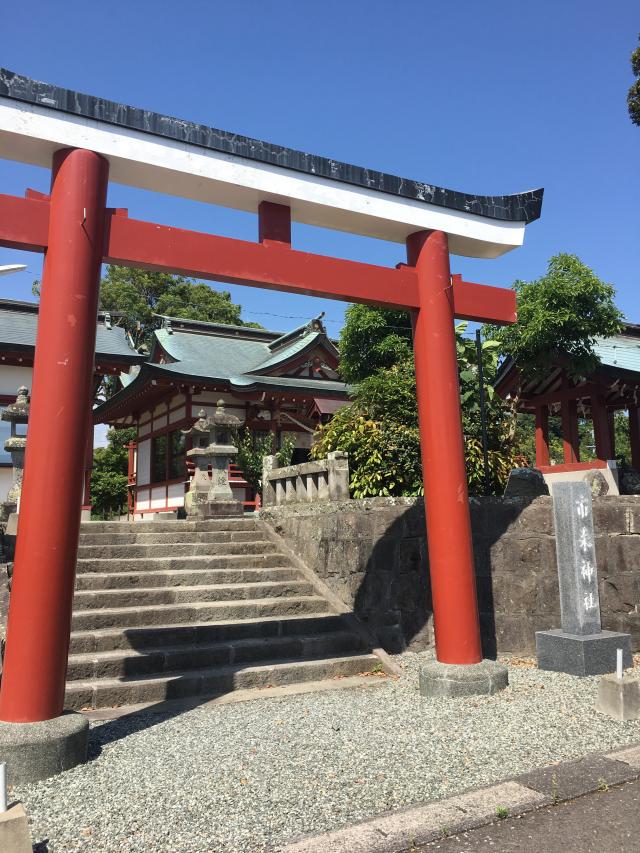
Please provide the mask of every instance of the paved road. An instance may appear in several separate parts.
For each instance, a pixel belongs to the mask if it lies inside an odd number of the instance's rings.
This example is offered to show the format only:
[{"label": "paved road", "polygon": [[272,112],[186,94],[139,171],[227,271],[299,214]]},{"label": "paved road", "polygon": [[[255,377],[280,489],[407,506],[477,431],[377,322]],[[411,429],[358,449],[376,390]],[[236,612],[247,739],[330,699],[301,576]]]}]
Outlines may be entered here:
[{"label": "paved road", "polygon": [[640,853],[640,779],[603,792],[598,792],[526,815],[518,819],[509,819],[420,847],[419,851],[447,853],[523,853]]}]

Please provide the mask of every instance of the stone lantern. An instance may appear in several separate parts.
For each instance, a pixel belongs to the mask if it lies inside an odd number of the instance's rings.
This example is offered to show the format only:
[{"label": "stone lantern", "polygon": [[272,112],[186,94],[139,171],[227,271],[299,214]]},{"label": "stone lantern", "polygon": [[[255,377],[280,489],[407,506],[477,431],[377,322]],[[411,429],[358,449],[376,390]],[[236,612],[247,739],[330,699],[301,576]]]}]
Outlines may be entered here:
[{"label": "stone lantern", "polygon": [[2,514],[5,519],[12,513],[17,511],[17,506],[20,498],[23,474],[25,449],[27,440],[25,436],[18,436],[16,430],[17,426],[28,424],[29,406],[28,390],[24,385],[18,389],[16,401],[8,405],[2,413],[1,420],[11,422],[11,434],[4,444],[4,449],[10,453],[13,467],[13,473],[14,481],[2,505]]},{"label": "stone lantern", "polygon": [[[239,516],[243,515],[243,503],[235,500],[229,483],[228,470],[230,461],[238,452],[232,441],[232,432],[242,424],[238,418],[225,412],[223,400],[218,400],[214,416],[207,416],[204,410],[199,411],[199,418],[189,430],[183,430],[183,434],[192,436],[193,447],[185,454],[195,462],[195,471],[185,498],[185,509],[188,516],[200,518]],[[211,479],[208,474],[209,465],[211,469]]]}]

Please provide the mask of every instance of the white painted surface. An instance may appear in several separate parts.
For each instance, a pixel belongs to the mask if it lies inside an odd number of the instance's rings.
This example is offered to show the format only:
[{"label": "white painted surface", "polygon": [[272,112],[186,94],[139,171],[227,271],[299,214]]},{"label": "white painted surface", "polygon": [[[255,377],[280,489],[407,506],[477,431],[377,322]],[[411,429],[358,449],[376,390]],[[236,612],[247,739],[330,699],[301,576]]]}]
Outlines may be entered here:
[{"label": "white painted surface", "polygon": [[33,372],[31,367],[25,367],[3,364],[0,360],[0,394],[5,395],[16,396],[18,387],[23,385],[27,387],[30,393],[32,388],[32,376]]},{"label": "white painted surface", "polygon": [[150,482],[150,462],[151,440],[147,439],[138,443],[137,456],[137,466],[136,471],[137,477],[136,479],[137,485],[144,485]]},{"label": "white painted surface", "polygon": [[609,495],[619,495],[618,476],[618,472],[617,467],[607,467],[605,468],[596,468],[585,470],[543,473],[543,477],[549,488],[552,495],[553,493],[553,485],[558,482],[581,482],[585,480],[588,474],[595,472],[601,473],[609,486]]},{"label": "white painted surface", "polygon": [[411,232],[423,229],[443,230],[449,234],[451,253],[473,257],[493,258],[521,245],[524,238],[525,224],[494,220],[376,191],[200,148],[187,143],[166,139],[33,105],[0,98],[0,157],[50,168],[53,152],[62,147],[77,147],[90,149],[106,156],[110,163],[110,179],[115,182],[255,213],[263,200],[290,205],[293,221],[402,243]]},{"label": "white painted surface", "polygon": [[143,424],[138,427],[138,434],[140,438],[146,435],[151,432],[151,421],[147,421],[147,422]]},{"label": "white painted surface", "polygon": [[166,506],[167,501],[166,494],[166,489],[165,485],[160,487],[156,487],[151,490],[151,497],[150,508],[154,509],[158,509]]},{"label": "white painted surface", "polygon": [[167,504],[171,507],[178,507],[184,505],[184,483],[178,483],[168,485],[168,497]]}]

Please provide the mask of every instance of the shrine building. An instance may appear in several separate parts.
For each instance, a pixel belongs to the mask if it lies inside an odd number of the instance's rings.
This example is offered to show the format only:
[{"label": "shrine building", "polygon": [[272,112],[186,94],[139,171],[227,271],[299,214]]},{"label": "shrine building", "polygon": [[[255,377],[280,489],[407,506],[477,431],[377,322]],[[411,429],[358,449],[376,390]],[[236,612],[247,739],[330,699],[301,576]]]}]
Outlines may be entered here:
[{"label": "shrine building", "polygon": [[[161,327],[154,332],[149,359],[137,370],[121,377],[123,388],[94,410],[94,421],[120,428],[137,427],[137,448],[130,455],[130,509],[136,518],[150,513],[175,511],[183,507],[188,478],[185,455],[191,444],[182,431],[191,427],[201,410],[213,415],[217,401],[223,399],[226,411],[235,416],[257,437],[273,434],[273,453],[286,437],[294,443],[292,463],[306,462],[315,429],[348,401],[348,388],[338,377],[338,352],[319,317],[287,333],[249,327],[204,322],[161,316]],[[244,501],[247,509],[255,507],[255,496],[237,467],[232,465],[231,482],[235,498]]]},{"label": "shrine building", "polygon": [[[518,397],[518,412],[535,414],[535,467],[541,470],[548,483],[559,478],[581,479],[590,471],[599,470],[607,481],[611,495],[619,492],[615,441],[614,416],[617,411],[627,411],[631,454],[631,460],[625,460],[640,472],[640,325],[626,323],[621,332],[615,336],[596,339],[593,349],[600,363],[594,371],[577,383],[569,377],[565,366],[568,360],[560,355],[556,366],[541,379],[523,380],[514,360],[507,357],[498,374],[494,387],[503,398]],[[549,417],[561,417],[563,459],[558,461],[551,459],[549,444]],[[581,459],[579,432],[579,419],[592,420],[594,437],[593,452],[595,458]]]},{"label": "shrine building", "polygon": [[[0,299],[0,412],[10,403],[15,401],[18,387],[24,386],[31,392],[33,366],[39,310],[39,303],[4,299]],[[97,318],[95,367],[94,372],[94,388],[98,388],[104,376],[118,374],[128,371],[132,366],[139,364],[145,359],[130,346],[125,331],[116,325],[117,314],[100,311]],[[9,438],[10,424],[0,419],[0,502],[4,499],[13,482],[11,456],[4,448],[4,441]],[[93,456],[88,452],[85,469],[90,470]],[[23,434],[26,430],[26,426],[18,427]],[[91,431],[91,446],[93,443],[93,431]]]}]

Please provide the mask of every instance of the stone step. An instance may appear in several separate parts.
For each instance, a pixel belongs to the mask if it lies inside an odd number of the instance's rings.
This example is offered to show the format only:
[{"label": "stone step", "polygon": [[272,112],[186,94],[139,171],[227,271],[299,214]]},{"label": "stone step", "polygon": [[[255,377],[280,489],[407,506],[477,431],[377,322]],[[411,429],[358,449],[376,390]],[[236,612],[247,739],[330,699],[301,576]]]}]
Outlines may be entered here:
[{"label": "stone step", "polygon": [[271,568],[241,569],[182,569],[178,571],[163,570],[159,571],[105,572],[88,572],[76,574],[76,591],[149,588],[228,584],[240,584],[303,579],[300,572],[297,568],[279,566]]},{"label": "stone step", "polygon": [[191,696],[211,697],[240,689],[259,688],[345,677],[370,672],[381,663],[372,653],[305,660],[269,661],[257,666],[236,665],[207,668],[157,676],[136,676],[119,679],[104,679],[68,682],[64,706],[71,709],[98,707],[108,707],[149,702],[160,702],[168,699]]},{"label": "stone step", "polygon": [[319,658],[368,651],[359,635],[344,630],[319,634],[235,640],[224,642],[159,647],[140,650],[119,650],[89,654],[73,654],[69,657],[67,681],[118,678],[205,669],[209,667],[239,664],[254,664],[266,660]]},{"label": "stone step", "polygon": [[203,644],[249,639],[258,639],[272,637],[330,633],[344,629],[346,617],[323,610],[310,615],[290,616],[263,616],[256,618],[232,619],[211,623],[179,624],[173,623],[123,629],[119,627],[75,631],[70,634],[70,654],[81,654],[128,649],[140,650],[168,646]]},{"label": "stone step", "polygon": [[[187,557],[176,557],[172,556],[137,558],[132,557],[79,559],[76,568],[77,575],[87,572],[109,573],[151,571],[159,571],[163,570],[178,572],[185,570],[204,569],[272,568],[284,565],[288,562],[288,558],[281,554],[274,552],[266,554],[225,554]],[[167,547],[166,551],[173,551]]]},{"label": "stone step", "polygon": [[215,543],[255,541],[260,538],[260,531],[252,530],[215,530],[197,531],[155,532],[123,532],[85,533],[81,534],[79,544],[82,546],[152,544],[189,543],[202,543],[211,542]]},{"label": "stone step", "polygon": [[96,521],[86,522],[81,525],[81,533],[110,533],[133,532],[137,533],[144,532],[152,533],[194,531],[243,530],[252,530],[257,529],[258,522],[257,518],[246,517],[242,518],[190,521],[186,520],[137,522],[130,522]]},{"label": "stone step", "polygon": [[204,602],[235,601],[306,596],[312,595],[314,591],[312,584],[304,580],[290,581],[283,581],[184,586],[152,588],[148,587],[127,589],[82,590],[75,593],[74,600],[74,612],[79,613],[89,610],[180,604]]},{"label": "stone step", "polygon": [[173,557],[205,556],[243,554],[265,554],[275,552],[276,546],[269,539],[256,539],[252,541],[244,542],[199,542],[131,544],[120,544],[112,540],[110,544],[100,545],[80,545],[78,549],[78,559],[111,559],[157,557],[165,557],[168,553]]},{"label": "stone step", "polygon": [[113,627],[125,629],[147,625],[161,625],[169,622],[178,623],[186,623],[251,618],[318,613],[327,609],[327,602],[320,596],[311,595],[305,596],[260,599],[236,601],[196,602],[180,604],[119,608],[115,607],[96,610],[75,611],[72,616],[72,630],[77,631]]}]

